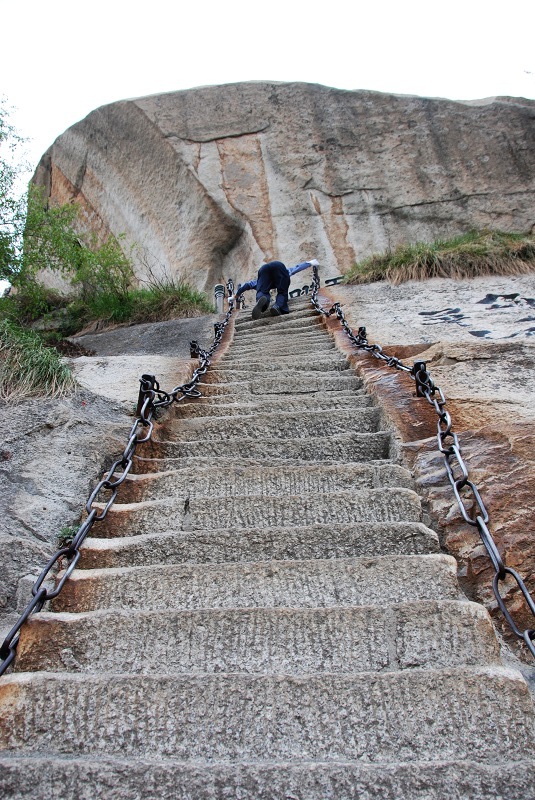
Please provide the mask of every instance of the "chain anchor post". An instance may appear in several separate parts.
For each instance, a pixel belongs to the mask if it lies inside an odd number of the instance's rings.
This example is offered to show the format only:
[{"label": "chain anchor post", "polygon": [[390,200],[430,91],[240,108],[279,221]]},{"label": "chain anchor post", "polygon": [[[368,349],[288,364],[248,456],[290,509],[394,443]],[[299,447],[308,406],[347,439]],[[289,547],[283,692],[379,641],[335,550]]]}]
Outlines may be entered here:
[{"label": "chain anchor post", "polygon": [[154,392],[156,381],[155,375],[143,374],[140,379],[140,386],[136,411],[136,417],[143,417],[143,410],[147,397]]},{"label": "chain anchor post", "polygon": [[415,379],[416,387],[416,397],[426,397],[425,389],[428,388],[429,376],[427,372],[425,361],[415,361],[411,372]]}]

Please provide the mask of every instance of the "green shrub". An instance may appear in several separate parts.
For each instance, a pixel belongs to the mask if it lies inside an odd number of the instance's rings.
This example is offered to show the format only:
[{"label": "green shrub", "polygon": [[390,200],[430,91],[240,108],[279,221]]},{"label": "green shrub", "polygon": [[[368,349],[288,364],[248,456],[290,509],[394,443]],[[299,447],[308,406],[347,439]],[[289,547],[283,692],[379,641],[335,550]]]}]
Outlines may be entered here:
[{"label": "green shrub", "polygon": [[436,277],[462,279],[485,274],[514,275],[526,274],[535,271],[535,237],[530,235],[495,231],[473,231],[447,240],[438,240],[432,243],[419,242],[412,244],[398,246],[395,250],[373,255],[356,264],[345,278],[345,283],[354,284],[385,280],[397,284],[410,280],[423,280]]},{"label": "green shrub", "polygon": [[[104,327],[111,324],[148,322],[208,313],[214,310],[206,296],[185,284],[167,278],[161,279],[155,278],[152,268],[147,264],[150,277],[147,287],[138,289],[131,260],[123,251],[120,240],[111,236],[103,243],[99,243],[95,235],[83,237],[74,230],[80,210],[76,204],[47,207],[41,188],[31,187],[28,196],[27,214],[23,248],[19,260],[6,275],[15,287],[13,295],[0,301],[0,317],[8,318],[22,325],[29,325],[38,319],[44,318],[45,328],[47,319],[65,336],[73,334],[94,323]],[[40,281],[40,274],[44,271],[58,272],[74,287],[71,296],[66,297],[44,287]],[[58,325],[58,312],[61,308],[63,312]]]},{"label": "green shrub", "polygon": [[32,331],[24,330],[8,319],[2,319],[0,323],[0,397],[5,400],[13,400],[33,396],[49,397],[63,395],[74,388],[74,379],[70,370],[62,361],[56,349],[45,347],[39,335]]}]

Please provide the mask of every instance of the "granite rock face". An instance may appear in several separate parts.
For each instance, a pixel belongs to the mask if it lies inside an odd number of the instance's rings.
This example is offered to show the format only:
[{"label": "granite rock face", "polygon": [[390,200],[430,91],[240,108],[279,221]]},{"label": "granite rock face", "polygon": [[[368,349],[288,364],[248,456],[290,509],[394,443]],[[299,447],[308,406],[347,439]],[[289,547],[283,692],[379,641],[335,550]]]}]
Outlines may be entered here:
[{"label": "granite rock face", "polygon": [[83,208],[85,227],[100,234],[125,234],[125,247],[137,242],[136,268],[139,278],[149,274],[179,278],[203,290],[229,276],[238,281],[250,278],[261,261],[277,257],[290,264],[315,256],[327,267],[325,277],[338,275],[364,256],[405,241],[429,240],[483,227],[527,231],[534,226],[534,101],[499,97],[470,103],[359,91],[341,91],[314,84],[261,82],[207,87],[123,101],[99,108],[61,135],[42,158],[34,179],[53,201],[77,200]]}]

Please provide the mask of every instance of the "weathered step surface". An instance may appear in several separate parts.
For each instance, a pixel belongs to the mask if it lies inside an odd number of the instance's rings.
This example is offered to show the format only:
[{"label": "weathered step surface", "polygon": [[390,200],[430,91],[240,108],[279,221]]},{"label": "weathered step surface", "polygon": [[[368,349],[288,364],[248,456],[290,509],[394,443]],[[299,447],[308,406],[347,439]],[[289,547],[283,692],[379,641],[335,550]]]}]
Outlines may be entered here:
[{"label": "weathered step surface", "polygon": [[532,795],[534,739],[530,698],[520,674],[500,668],[498,648],[487,613],[460,595],[454,560],[440,553],[437,535],[420,523],[421,509],[408,472],[388,462],[390,434],[377,430],[379,418],[344,356],[338,356],[321,318],[300,300],[289,317],[250,320],[250,310],[237,318],[233,346],[203,380],[205,399],[183,404],[159,442],[139,448],[122,500],[85,542],[80,563],[50,611],[34,616],[22,632],[17,673],[0,680],[4,725],[0,730],[0,747],[15,757],[0,757],[0,792],[12,800],[47,797],[198,800],[232,797],[313,800],[454,800],[528,797]]},{"label": "weathered step surface", "polygon": [[253,326],[259,327],[265,324],[279,324],[284,321],[306,318],[317,318],[317,314],[310,302],[299,305],[291,304],[291,314],[273,317],[269,313],[256,320],[252,320],[251,315],[251,311],[254,304],[253,302],[249,311],[245,310],[238,313],[236,317],[236,328],[240,329]]},{"label": "weathered step surface", "polygon": [[227,466],[198,468],[193,478],[190,467],[159,473],[129,475],[121,489],[121,499],[123,503],[169,498],[193,499],[199,497],[227,497],[242,498],[247,495],[290,496],[306,493],[327,493],[341,491],[394,487],[399,488],[413,488],[413,481],[409,471],[397,465],[381,462],[347,465],[324,465],[308,464],[297,467],[282,465],[277,467],[241,466],[230,462]]},{"label": "weathered step surface", "polygon": [[283,336],[287,333],[291,333],[303,330],[310,331],[316,327],[324,330],[321,317],[315,312],[300,312],[290,315],[286,315],[276,318],[268,316],[257,320],[236,320],[236,335],[241,338],[244,334],[250,334],[263,337],[266,335],[274,335]]},{"label": "weathered step surface", "polygon": [[387,489],[368,489],[357,492],[351,491],[331,492],[325,495],[313,494],[287,495],[282,502],[279,496],[249,494],[240,498],[228,497],[196,497],[187,499],[170,497],[160,500],[149,500],[131,504],[115,503],[108,513],[103,528],[121,534],[125,525],[133,526],[138,532],[147,533],[155,529],[168,530],[204,530],[224,528],[283,527],[306,526],[331,523],[345,524],[374,522],[421,521],[421,506],[419,496],[412,490],[394,487]]},{"label": "weathered step surface", "polygon": [[[211,563],[253,561],[327,559],[381,555],[411,555],[440,552],[437,533],[420,523],[397,522],[393,523],[373,523],[349,525],[332,524],[287,528],[223,529],[187,532],[177,531],[138,533],[133,525],[126,530],[132,535],[113,538],[86,538],[78,567],[84,569],[190,563]],[[95,534],[101,529],[96,526],[92,529]]]},{"label": "weathered step surface", "polygon": [[[282,401],[276,399],[257,396],[253,398],[242,398],[241,401],[229,402],[230,398],[217,397],[213,398],[204,398],[186,403],[181,403],[176,410],[178,418],[204,417],[215,416],[235,416],[251,414],[259,411],[267,413],[279,413]],[[370,407],[372,403],[372,398],[361,390],[356,390],[351,392],[329,392],[306,395],[302,394],[297,396],[289,395],[284,396],[284,411],[291,412],[313,410],[335,413],[339,410],[347,411]]]},{"label": "weathered step surface", "polygon": [[236,373],[250,377],[251,374],[271,373],[279,371],[334,372],[348,370],[350,366],[348,361],[344,356],[336,354],[314,354],[314,359],[297,357],[292,353],[281,354],[262,358],[258,351],[247,358],[241,358],[233,362],[223,361],[212,367],[210,372],[211,376],[228,375]]},{"label": "weathered step surface", "polygon": [[286,348],[281,350],[281,344],[277,338],[254,346],[246,346],[236,343],[226,355],[219,361],[217,365],[225,366],[262,360],[267,357],[282,360],[299,356],[304,360],[310,360],[311,356],[319,354],[324,358],[329,355],[339,357],[334,340],[323,337],[318,339],[312,348],[310,344],[305,341],[299,341],[285,342]]},{"label": "weathered step surface", "polygon": [[182,674],[228,672],[299,675],[313,673],[346,673],[391,671],[420,667],[444,667],[499,663],[498,646],[489,617],[480,605],[457,601],[446,601],[375,607],[304,609],[247,609],[144,612],[95,612],[83,614],[58,614],[42,613],[33,617],[25,628],[18,647],[17,671],[79,672],[153,674],[157,663],[159,673]]},{"label": "weathered step surface", "polygon": [[135,676],[19,673],[9,676],[0,687],[5,723],[0,732],[0,748],[29,753],[132,756],[219,761],[317,760],[322,761],[358,760],[362,762],[431,761],[476,759],[490,764],[503,760],[523,760],[534,755],[534,739],[530,699],[526,685],[517,672],[497,667],[479,669],[464,667],[438,670],[411,670],[381,674],[281,676],[252,676],[232,674],[189,676]]},{"label": "weathered step surface", "polygon": [[249,369],[243,369],[211,370],[210,375],[210,380],[212,384],[233,382],[240,383],[247,381],[252,383],[272,381],[277,385],[281,384],[290,385],[293,380],[300,381],[306,380],[319,381],[339,380],[346,381],[346,387],[351,385],[351,379],[355,376],[345,365],[316,364],[313,368],[308,363],[296,362],[283,368],[273,365],[259,365],[259,370]]},{"label": "weathered step surface", "polygon": [[208,382],[208,380],[199,383],[199,388],[205,396],[222,395],[232,395],[238,398],[245,396],[249,399],[256,396],[275,395],[323,393],[334,391],[342,391],[349,393],[362,388],[362,381],[347,369],[343,372],[327,373],[316,372],[308,373],[280,372],[276,375],[269,378],[250,376],[248,380],[232,380],[233,376],[226,380]]},{"label": "weathered step surface", "polygon": [[[194,455],[200,457],[248,458],[267,463],[280,460],[311,462],[317,461],[326,462],[352,462],[367,461],[388,458],[391,441],[390,433],[385,432],[355,433],[315,437],[312,442],[305,438],[274,438],[242,439],[242,437],[213,440],[198,440],[175,442],[164,442],[157,445],[158,456],[173,459],[183,459]],[[156,445],[138,448],[139,455],[148,457],[156,455]]]},{"label": "weathered step surface", "polygon": [[[82,758],[75,760],[56,757],[44,758],[34,756],[30,759],[0,759],[0,788],[10,800],[41,800],[45,797],[57,797],[63,800],[88,800],[117,797],[127,800],[138,800],[142,797],[171,800],[223,800],[230,797],[263,800],[299,799],[314,800],[401,800],[488,800],[493,797],[510,800],[526,800],[531,797],[535,775],[535,764],[530,761],[501,761],[493,765],[466,760],[460,761],[367,764],[343,761],[291,763],[287,761],[232,764],[190,763],[171,760],[159,761],[146,758]],[[42,789],[36,794],[36,785]]]},{"label": "weathered step surface", "polygon": [[291,329],[287,328],[286,330],[271,328],[265,328],[260,331],[243,331],[236,335],[233,351],[237,355],[243,347],[261,348],[265,346],[278,346],[281,353],[290,352],[293,345],[299,343],[309,343],[316,342],[322,345],[330,340],[323,326],[319,324],[301,324]]},{"label": "weathered step surface", "polygon": [[351,431],[358,432],[371,432],[377,430],[380,418],[378,409],[374,407],[345,411],[341,410],[334,414],[328,411],[316,411],[290,412],[286,411],[266,413],[262,411],[237,418],[233,416],[210,419],[178,419],[170,422],[167,428],[171,435],[188,441],[213,439],[218,440],[230,437],[253,438],[263,437],[267,439],[278,437],[285,439],[309,438],[317,432],[324,436],[343,434]]},{"label": "weathered step surface", "polygon": [[415,600],[459,599],[460,594],[456,579],[456,562],[450,557],[440,554],[417,556],[382,556],[374,559],[356,558],[297,561],[245,562],[217,564],[188,564],[154,567],[137,567],[118,569],[75,570],[61,593],[52,603],[54,611],[76,612],[103,609],[171,610],[201,608],[288,607],[316,608],[405,602]]},{"label": "weathered step surface", "polygon": [[[286,334],[283,344],[278,336],[271,336],[259,337],[255,335],[242,335],[234,341],[226,357],[236,359],[264,356],[264,354],[274,354],[276,358],[291,354],[296,354],[298,350],[307,350],[311,354],[315,354],[317,348],[320,353],[332,352],[332,341],[321,328],[315,331],[302,330],[294,334]],[[223,358],[220,363],[225,363]]]}]

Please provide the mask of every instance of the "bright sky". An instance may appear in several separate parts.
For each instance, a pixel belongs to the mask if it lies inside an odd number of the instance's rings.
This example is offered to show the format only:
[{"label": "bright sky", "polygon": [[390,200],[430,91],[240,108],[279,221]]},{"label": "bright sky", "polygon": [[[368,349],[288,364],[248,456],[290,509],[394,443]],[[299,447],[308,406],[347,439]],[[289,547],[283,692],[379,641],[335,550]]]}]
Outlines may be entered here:
[{"label": "bright sky", "polygon": [[535,0],[509,0],[507,4],[482,0],[377,0],[312,3],[301,0],[271,0],[262,4],[244,0],[175,1],[101,0],[78,4],[72,0],[0,0],[0,16],[3,32],[0,50],[0,91],[17,110],[11,119],[22,134],[33,139],[27,149],[33,166],[58,135],[95,108],[120,99],[211,84],[256,80],[299,81],[313,82],[344,89],[364,89],[456,99],[473,99],[498,95],[535,97]]}]

